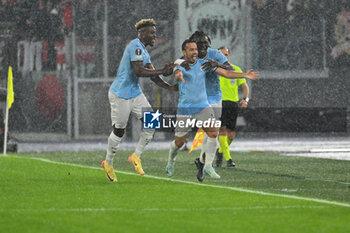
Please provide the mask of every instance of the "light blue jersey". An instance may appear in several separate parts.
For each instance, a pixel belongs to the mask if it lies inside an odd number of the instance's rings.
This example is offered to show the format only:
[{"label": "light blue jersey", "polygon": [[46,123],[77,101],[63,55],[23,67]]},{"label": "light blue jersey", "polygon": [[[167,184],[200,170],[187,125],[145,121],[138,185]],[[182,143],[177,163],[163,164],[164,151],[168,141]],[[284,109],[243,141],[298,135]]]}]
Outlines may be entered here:
[{"label": "light blue jersey", "polygon": [[136,97],[142,93],[141,89],[139,85],[139,77],[137,77],[132,66],[131,61],[143,61],[143,66],[149,63],[151,63],[150,56],[148,52],[144,46],[138,38],[136,38],[129,43],[125,49],[118,70],[116,78],[110,87],[109,91],[121,98],[128,99]]},{"label": "light blue jersey", "polygon": [[[220,86],[220,82],[219,75],[218,75],[213,72],[210,72],[206,73],[206,90],[208,98],[208,102],[211,104],[217,103],[223,98]],[[228,61],[226,57],[218,50],[216,50],[208,48],[208,52],[207,56],[202,59],[209,59],[222,63],[222,64]]]},{"label": "light blue jersey", "polygon": [[198,59],[196,63],[190,66],[190,70],[186,71],[183,67],[179,66],[175,69],[180,69],[183,73],[183,77],[186,82],[179,81],[179,96],[178,109],[177,114],[184,115],[194,115],[198,113],[204,109],[204,108],[209,107],[205,84],[205,76],[206,72],[202,71],[201,67],[207,60]]}]

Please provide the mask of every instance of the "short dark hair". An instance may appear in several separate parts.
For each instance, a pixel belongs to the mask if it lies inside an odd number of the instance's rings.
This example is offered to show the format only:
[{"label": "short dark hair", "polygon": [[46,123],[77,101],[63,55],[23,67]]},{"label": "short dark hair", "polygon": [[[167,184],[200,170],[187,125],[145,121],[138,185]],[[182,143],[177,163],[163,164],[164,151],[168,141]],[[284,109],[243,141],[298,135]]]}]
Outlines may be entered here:
[{"label": "short dark hair", "polygon": [[218,50],[227,49],[229,49],[225,46],[220,46],[218,49]]},{"label": "short dark hair", "polygon": [[140,30],[142,28],[149,26],[156,26],[156,22],[152,19],[142,19],[136,23],[135,26],[136,30]]},{"label": "short dark hair", "polygon": [[196,43],[196,41],[195,40],[187,39],[182,43],[182,49],[183,51],[186,50],[186,45],[189,43]]},{"label": "short dark hair", "polygon": [[189,39],[197,41],[196,40],[200,37],[206,37],[208,40],[210,45],[211,43],[211,41],[208,35],[202,31],[198,31],[198,30],[194,32]]}]

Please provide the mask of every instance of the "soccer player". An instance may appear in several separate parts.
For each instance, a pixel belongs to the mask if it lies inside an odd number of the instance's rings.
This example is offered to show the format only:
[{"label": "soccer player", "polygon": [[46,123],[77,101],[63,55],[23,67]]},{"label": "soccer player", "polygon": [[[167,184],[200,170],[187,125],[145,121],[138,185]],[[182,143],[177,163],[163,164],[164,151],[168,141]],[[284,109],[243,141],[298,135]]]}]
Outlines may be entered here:
[{"label": "soccer player", "polygon": [[[121,143],[130,114],[134,114],[138,119],[142,120],[142,109],[151,109],[151,106],[142,92],[139,83],[139,78],[144,77],[150,77],[157,85],[170,90],[176,90],[178,86],[171,86],[167,83],[163,81],[160,75],[170,75],[175,65],[171,63],[166,64],[163,69],[155,70],[151,62],[150,56],[146,48],[148,46],[153,46],[156,38],[156,22],[152,19],[143,19],[136,23],[135,27],[138,33],[138,37],[130,42],[125,49],[118,70],[116,77],[109,90],[108,95],[111,107],[111,115],[113,130],[108,139],[108,145],[106,159],[101,162],[104,169],[107,179],[113,182],[117,182],[117,178],[114,172],[113,165],[113,161],[116,151]],[[139,141],[133,154],[129,156],[129,160],[133,165],[137,174],[144,175],[140,157],[145,147],[153,137],[154,129],[142,130]]]},{"label": "soccer player", "polygon": [[[177,121],[182,120],[186,122],[187,119],[191,120],[193,119],[204,122],[210,119],[213,123],[215,120],[214,110],[209,105],[206,87],[206,72],[201,69],[203,67],[210,72],[214,72],[229,78],[248,77],[246,78],[254,79],[259,75],[255,72],[250,71],[247,73],[238,73],[217,67],[211,70],[207,60],[198,59],[198,53],[196,41],[189,39],[183,42],[182,47],[184,58],[190,69],[186,69],[182,66],[177,66],[174,74],[177,81],[179,81],[179,100],[177,114]],[[198,180],[203,181],[203,172],[207,173],[213,178],[221,178],[215,171],[212,166],[212,162],[214,158],[214,153],[216,149],[217,141],[216,140],[218,129],[215,125],[203,126],[202,128],[209,137],[203,145],[207,158],[203,167],[202,175]],[[171,143],[169,153],[168,163],[166,167],[166,172],[168,176],[172,176],[174,171],[174,166],[177,153],[184,143],[191,128],[186,125],[181,128],[178,123],[175,130],[175,140]]]},{"label": "soccer player", "polygon": [[[216,50],[210,48],[211,41],[209,37],[202,31],[197,31],[191,35],[190,39],[197,41],[198,51],[198,57],[201,59],[205,59],[209,60],[210,67],[208,66],[209,69],[217,67],[228,70],[234,70],[228,61],[228,60],[220,51]],[[206,72],[206,90],[210,106],[214,109],[215,116],[216,120],[221,118],[222,98],[222,91],[221,93],[219,74],[212,72]],[[197,178],[200,180],[203,175],[202,173],[206,155],[204,151],[204,147],[202,147],[201,153],[199,158],[196,158],[195,163],[198,170],[197,174]],[[204,145],[208,137],[205,134],[203,141],[203,145]],[[213,162],[213,159],[210,161]]]},{"label": "soccer player", "polygon": [[[236,126],[237,118],[240,108],[244,109],[247,108],[249,100],[249,88],[247,84],[245,79],[237,79],[229,80],[221,76],[220,77],[220,84],[223,96],[222,101],[222,107],[221,126],[219,134],[219,140],[220,148],[216,152],[216,166],[221,167],[222,165],[223,157],[225,157],[227,167],[234,167],[235,165],[230,155],[229,146],[235,138],[235,130]],[[226,59],[230,59],[230,53],[227,47],[220,47],[218,50],[228,58]],[[238,89],[239,85],[242,87],[243,93],[244,98],[239,102]],[[237,66],[231,64],[235,71],[242,73],[242,70]]]}]

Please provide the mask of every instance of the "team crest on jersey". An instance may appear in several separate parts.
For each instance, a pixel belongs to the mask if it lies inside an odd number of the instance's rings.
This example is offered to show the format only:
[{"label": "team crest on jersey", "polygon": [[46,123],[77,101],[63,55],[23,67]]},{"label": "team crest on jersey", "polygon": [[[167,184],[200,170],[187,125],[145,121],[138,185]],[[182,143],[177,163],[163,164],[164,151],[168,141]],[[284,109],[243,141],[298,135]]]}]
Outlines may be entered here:
[{"label": "team crest on jersey", "polygon": [[142,50],[138,48],[135,50],[135,58],[141,59],[142,57]]},{"label": "team crest on jersey", "polygon": [[137,50],[136,48],[135,54],[139,56],[142,54],[142,50],[138,48]]}]

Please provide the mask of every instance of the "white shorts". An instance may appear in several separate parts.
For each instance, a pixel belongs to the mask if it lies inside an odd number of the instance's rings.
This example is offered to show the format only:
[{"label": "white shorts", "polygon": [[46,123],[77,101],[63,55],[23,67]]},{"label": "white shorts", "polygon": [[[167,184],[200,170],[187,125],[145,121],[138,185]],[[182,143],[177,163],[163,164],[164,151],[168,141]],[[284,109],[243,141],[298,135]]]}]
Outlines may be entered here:
[{"label": "white shorts", "polygon": [[108,96],[111,108],[111,116],[112,124],[116,128],[122,128],[122,129],[126,128],[126,127],[129,117],[131,113],[139,119],[143,118],[143,111],[152,111],[152,107],[151,106],[146,98],[143,93],[134,98],[128,99],[121,98],[110,92],[109,91]]},{"label": "white shorts", "polygon": [[212,104],[210,104],[210,105],[214,112],[215,116],[216,119],[219,120],[220,120],[222,113],[222,100],[219,101],[219,102]]},{"label": "white shorts", "polygon": [[[209,119],[215,120],[213,109],[209,107],[205,108],[200,112],[194,115],[176,115],[177,122],[179,120],[187,121],[188,118],[190,120],[195,119],[196,121],[198,120],[205,121]],[[186,135],[192,128],[190,127],[185,127],[187,126],[180,127],[178,124],[175,129],[175,136],[178,137],[182,137]]]}]

